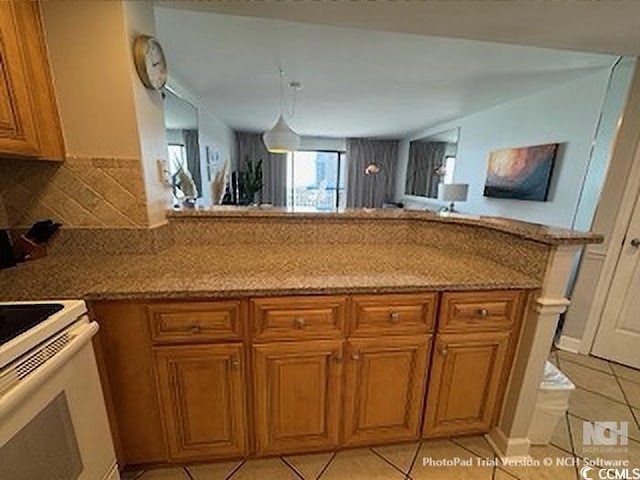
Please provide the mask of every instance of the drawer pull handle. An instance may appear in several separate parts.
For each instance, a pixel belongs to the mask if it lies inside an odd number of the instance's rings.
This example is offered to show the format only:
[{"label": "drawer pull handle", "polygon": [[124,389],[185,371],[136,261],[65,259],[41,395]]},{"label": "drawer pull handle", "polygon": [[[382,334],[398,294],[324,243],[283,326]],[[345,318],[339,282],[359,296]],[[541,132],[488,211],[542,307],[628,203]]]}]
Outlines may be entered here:
[{"label": "drawer pull handle", "polygon": [[484,308],[482,308],[477,310],[477,315],[482,318],[485,318],[489,316],[489,312],[488,309]]},{"label": "drawer pull handle", "polygon": [[438,348],[439,353],[443,356],[447,356],[448,354],[448,345],[444,344],[441,344]]},{"label": "drawer pull handle", "polygon": [[356,351],[352,353],[351,358],[354,361],[359,361],[361,357],[360,358],[360,353],[357,351]]},{"label": "drawer pull handle", "polygon": [[389,321],[394,324],[399,322],[401,317],[400,318],[400,313],[396,312],[392,312],[390,315]]},{"label": "drawer pull handle", "polygon": [[295,328],[299,329],[303,329],[305,327],[306,323],[303,317],[298,317],[294,319],[294,324]]},{"label": "drawer pull handle", "polygon": [[192,325],[190,328],[190,333],[192,334],[196,334],[200,333],[201,329],[202,328],[198,325]]}]

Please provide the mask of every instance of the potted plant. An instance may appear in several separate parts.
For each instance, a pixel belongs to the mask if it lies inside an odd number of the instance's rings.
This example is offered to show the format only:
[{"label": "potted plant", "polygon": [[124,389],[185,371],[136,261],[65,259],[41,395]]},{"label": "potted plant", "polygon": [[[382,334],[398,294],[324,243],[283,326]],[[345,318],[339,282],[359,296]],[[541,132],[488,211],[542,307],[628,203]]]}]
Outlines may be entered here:
[{"label": "potted plant", "polygon": [[246,157],[246,170],[243,174],[243,186],[245,201],[248,204],[252,204],[259,205],[261,202],[260,194],[263,187],[263,173],[262,168],[263,160],[261,159],[255,162]]}]

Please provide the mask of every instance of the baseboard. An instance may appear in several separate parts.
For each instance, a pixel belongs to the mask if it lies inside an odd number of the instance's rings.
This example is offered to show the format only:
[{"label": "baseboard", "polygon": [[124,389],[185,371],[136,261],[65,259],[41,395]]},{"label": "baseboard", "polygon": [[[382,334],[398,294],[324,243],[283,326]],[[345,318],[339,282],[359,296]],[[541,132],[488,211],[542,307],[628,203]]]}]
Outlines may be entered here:
[{"label": "baseboard", "polygon": [[492,431],[485,435],[485,438],[496,454],[502,462],[519,462],[531,460],[529,453],[531,444],[528,438],[509,438],[498,428],[494,428]]},{"label": "baseboard", "polygon": [[559,339],[555,344],[558,349],[572,353],[576,353],[576,354],[580,352],[581,343],[581,339],[561,335]]}]

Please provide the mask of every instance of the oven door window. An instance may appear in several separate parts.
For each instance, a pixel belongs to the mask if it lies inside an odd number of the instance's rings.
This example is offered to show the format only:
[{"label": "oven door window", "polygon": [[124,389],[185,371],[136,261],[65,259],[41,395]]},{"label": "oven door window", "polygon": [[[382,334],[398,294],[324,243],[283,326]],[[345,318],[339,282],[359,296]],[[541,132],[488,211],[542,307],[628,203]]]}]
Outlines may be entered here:
[{"label": "oven door window", "polygon": [[81,457],[65,393],[63,392],[56,397],[0,449],[0,478],[15,480],[73,480],[78,478],[83,468]]}]

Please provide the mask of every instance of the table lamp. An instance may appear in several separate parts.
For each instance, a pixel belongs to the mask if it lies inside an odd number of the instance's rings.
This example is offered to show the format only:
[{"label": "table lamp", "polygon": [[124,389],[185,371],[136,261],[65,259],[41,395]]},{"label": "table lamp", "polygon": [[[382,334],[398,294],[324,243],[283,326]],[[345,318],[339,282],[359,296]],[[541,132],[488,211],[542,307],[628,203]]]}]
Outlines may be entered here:
[{"label": "table lamp", "polygon": [[467,200],[469,184],[458,183],[460,184],[453,183],[447,184],[441,182],[438,186],[438,199],[450,203],[447,207],[443,207],[442,211],[450,213],[455,212],[455,201],[462,202]]}]

